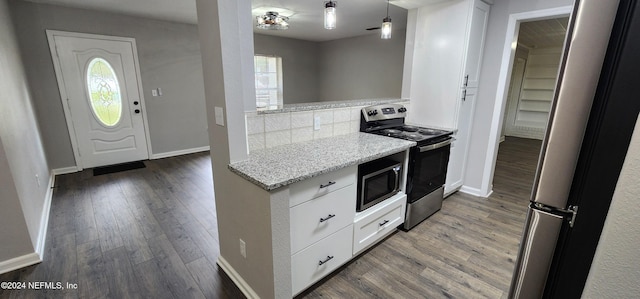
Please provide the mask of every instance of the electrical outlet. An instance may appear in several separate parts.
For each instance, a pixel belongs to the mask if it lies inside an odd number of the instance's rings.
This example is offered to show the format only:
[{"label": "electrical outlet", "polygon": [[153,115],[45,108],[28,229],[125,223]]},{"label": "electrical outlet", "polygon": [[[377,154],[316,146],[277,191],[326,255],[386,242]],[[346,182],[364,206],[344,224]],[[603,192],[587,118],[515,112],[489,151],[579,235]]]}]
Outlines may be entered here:
[{"label": "electrical outlet", "polygon": [[314,130],[320,130],[320,118],[319,116],[315,116],[314,119]]},{"label": "electrical outlet", "polygon": [[240,249],[240,253],[245,259],[246,257],[246,245],[245,241],[244,241],[241,239],[239,239]]},{"label": "electrical outlet", "polygon": [[154,97],[158,96],[158,92],[157,89],[152,89],[152,90],[151,92],[153,97]]}]

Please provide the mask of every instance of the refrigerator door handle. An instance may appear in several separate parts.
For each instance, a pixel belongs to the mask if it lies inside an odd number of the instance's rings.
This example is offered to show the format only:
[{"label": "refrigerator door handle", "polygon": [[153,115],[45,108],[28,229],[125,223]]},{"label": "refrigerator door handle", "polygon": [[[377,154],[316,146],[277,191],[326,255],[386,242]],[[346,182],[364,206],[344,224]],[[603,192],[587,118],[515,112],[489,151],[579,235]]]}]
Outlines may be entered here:
[{"label": "refrigerator door handle", "polygon": [[544,286],[547,278],[560,232],[565,217],[532,208],[530,208],[528,214],[523,236],[521,243],[518,257],[515,267],[508,298],[516,299],[529,298],[541,298],[544,290]]}]

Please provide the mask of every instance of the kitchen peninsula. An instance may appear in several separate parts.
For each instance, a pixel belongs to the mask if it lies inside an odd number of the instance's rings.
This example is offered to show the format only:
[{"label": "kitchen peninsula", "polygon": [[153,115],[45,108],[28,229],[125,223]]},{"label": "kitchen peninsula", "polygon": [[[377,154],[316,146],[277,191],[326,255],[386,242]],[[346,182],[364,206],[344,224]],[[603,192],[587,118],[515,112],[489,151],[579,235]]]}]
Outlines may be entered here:
[{"label": "kitchen peninsula", "polygon": [[[238,181],[239,197],[250,199],[244,200],[247,212],[257,216],[248,221],[237,221],[240,238],[236,244],[225,244],[220,246],[234,246],[238,256],[220,258],[218,263],[248,297],[291,297],[299,293],[393,231],[404,221],[406,196],[402,192],[361,213],[356,213],[357,165],[383,157],[390,157],[406,166],[407,149],[414,146],[415,142],[362,133],[351,134],[280,146],[252,152],[246,160],[230,164],[229,169],[244,179]],[[272,274],[259,279],[252,277],[252,270]],[[403,174],[402,187],[407,174]],[[225,207],[219,207],[222,213]]]}]

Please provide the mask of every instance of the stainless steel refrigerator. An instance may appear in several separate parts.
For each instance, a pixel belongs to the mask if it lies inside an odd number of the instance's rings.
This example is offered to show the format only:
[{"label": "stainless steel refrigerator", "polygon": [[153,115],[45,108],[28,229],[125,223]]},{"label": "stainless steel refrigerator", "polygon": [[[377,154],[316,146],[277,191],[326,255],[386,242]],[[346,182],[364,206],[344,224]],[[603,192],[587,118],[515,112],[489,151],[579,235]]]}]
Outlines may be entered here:
[{"label": "stainless steel refrigerator", "polygon": [[508,298],[579,298],[585,283],[615,186],[638,113],[640,100],[634,91],[640,84],[638,73],[640,62],[637,54],[640,49],[640,14],[636,0],[577,0],[572,14],[549,123],[542,148],[526,221]]}]

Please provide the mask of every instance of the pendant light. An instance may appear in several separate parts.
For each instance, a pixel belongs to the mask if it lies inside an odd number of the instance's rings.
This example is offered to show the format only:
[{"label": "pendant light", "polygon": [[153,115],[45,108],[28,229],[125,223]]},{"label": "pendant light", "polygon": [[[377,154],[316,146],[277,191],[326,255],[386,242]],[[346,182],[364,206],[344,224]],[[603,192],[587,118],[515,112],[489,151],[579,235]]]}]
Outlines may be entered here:
[{"label": "pendant light", "polygon": [[327,29],[335,29],[336,27],[336,8],[337,2],[335,1],[326,1],[324,5],[325,6],[324,13],[324,28]]},{"label": "pendant light", "polygon": [[389,15],[389,0],[387,0],[387,15],[383,20],[383,22],[381,28],[381,39],[391,39],[392,30],[392,26],[391,19]]}]

